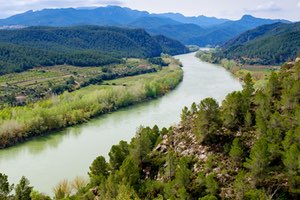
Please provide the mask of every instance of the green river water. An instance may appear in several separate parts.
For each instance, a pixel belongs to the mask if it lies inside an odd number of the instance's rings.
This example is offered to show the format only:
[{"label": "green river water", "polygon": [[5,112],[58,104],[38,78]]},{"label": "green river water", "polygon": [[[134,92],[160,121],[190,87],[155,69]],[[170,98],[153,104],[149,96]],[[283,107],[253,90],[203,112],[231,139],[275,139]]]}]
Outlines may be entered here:
[{"label": "green river water", "polygon": [[158,99],[140,104],[108,114],[96,118],[84,124],[68,128],[66,130],[55,133],[48,136],[38,138],[11,148],[0,150],[0,172],[4,173],[9,176],[10,183],[16,183],[23,175],[27,177],[35,188],[41,192],[52,194],[52,188],[60,181],[64,179],[72,180],[77,176],[82,176],[87,177],[89,166],[97,156],[102,155],[108,158],[108,153],[112,145],[116,144],[121,140],[125,140],[129,141],[134,136],[137,129],[140,125],[147,126],[153,126],[156,124],[160,127],[169,126],[175,123],[179,122],[181,110],[185,106],[189,106],[194,102],[199,103],[201,99],[208,97],[212,97],[221,102],[229,92],[242,89],[241,84],[226,70],[219,66],[199,61],[193,54],[175,56],[183,63],[184,78],[181,84],[174,90],[168,94]]}]

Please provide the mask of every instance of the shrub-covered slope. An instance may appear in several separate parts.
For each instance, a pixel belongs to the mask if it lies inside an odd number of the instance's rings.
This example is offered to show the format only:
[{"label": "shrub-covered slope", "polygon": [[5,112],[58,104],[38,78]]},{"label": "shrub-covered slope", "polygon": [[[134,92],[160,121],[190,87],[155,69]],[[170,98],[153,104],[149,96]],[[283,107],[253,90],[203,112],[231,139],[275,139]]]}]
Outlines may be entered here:
[{"label": "shrub-covered slope", "polygon": [[[198,103],[193,103],[190,109],[185,107],[182,111],[180,124],[169,128],[160,129],[156,126],[152,127],[140,128],[130,143],[123,141],[111,148],[108,163],[103,156],[97,157],[90,166],[88,183],[77,178],[71,183],[64,181],[58,184],[54,191],[56,199],[177,199],[213,200],[222,199],[239,199],[260,200],[279,199],[284,200],[299,199],[300,195],[299,187],[300,183],[300,141],[299,137],[300,123],[300,57],[296,62],[284,65],[279,73],[272,73],[266,87],[254,92],[251,76],[247,74],[244,80],[244,90],[229,94],[220,106],[213,98],[207,98]],[[33,191],[27,180],[23,177],[15,189],[17,195],[33,196],[37,199],[48,199],[45,195]],[[5,175],[0,174],[0,179],[3,186],[1,195],[9,196],[11,188]]]},{"label": "shrub-covered slope", "polygon": [[[299,186],[299,162],[300,144],[299,140],[300,100],[300,60],[296,64],[290,63],[284,66],[279,74],[273,73],[270,78],[267,86],[262,90],[254,91],[251,76],[246,75],[243,91],[230,93],[220,106],[214,99],[208,98],[203,100],[198,104],[194,103],[189,110],[186,106],[181,113],[181,124],[160,130],[156,127],[139,129],[136,136],[129,144],[123,141],[113,146],[109,154],[109,163],[101,156],[95,159],[90,168],[90,184],[82,187],[74,198],[85,198],[116,199],[123,197],[137,199],[256,199],[298,199],[300,195]],[[68,196],[67,192],[61,196]]]}]

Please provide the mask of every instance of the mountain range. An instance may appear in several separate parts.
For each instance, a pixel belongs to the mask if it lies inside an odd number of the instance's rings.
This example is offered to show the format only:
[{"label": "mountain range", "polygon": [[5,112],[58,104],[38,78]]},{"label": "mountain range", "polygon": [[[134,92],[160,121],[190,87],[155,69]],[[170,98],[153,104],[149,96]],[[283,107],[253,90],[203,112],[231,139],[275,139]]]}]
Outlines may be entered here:
[{"label": "mountain range", "polygon": [[283,20],[264,19],[258,18],[248,15],[243,16],[240,20],[235,21],[226,19],[220,19],[213,17],[200,16],[196,17],[187,17],[181,14],[177,13],[151,14],[150,12],[134,10],[128,8],[116,6],[108,6],[91,9],[92,8],[83,8],[77,9],[73,8],[55,9],[46,9],[38,11],[30,11],[9,17],[5,19],[0,19],[0,26],[59,26],[57,27],[65,26],[88,25],[113,26],[132,28],[142,28],[153,35],[163,35],[179,41],[185,44],[195,44],[200,46],[213,45],[213,46],[220,45],[246,31],[262,25],[275,23],[278,22],[289,23],[289,21]]}]

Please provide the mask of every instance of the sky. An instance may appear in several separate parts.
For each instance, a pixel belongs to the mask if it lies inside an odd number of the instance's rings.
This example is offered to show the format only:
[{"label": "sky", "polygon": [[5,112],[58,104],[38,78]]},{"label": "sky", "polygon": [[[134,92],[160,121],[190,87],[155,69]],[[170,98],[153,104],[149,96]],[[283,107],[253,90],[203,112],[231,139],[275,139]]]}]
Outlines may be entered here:
[{"label": "sky", "polygon": [[30,10],[40,10],[46,8],[91,7],[96,7],[110,5],[116,5],[129,8],[146,11],[153,13],[176,12],[181,13],[187,16],[197,16],[201,15],[210,16],[214,16],[219,18],[238,19],[245,14],[250,14],[257,17],[277,19],[285,19],[293,21],[300,21],[300,0],[0,0],[0,18],[4,18]]}]

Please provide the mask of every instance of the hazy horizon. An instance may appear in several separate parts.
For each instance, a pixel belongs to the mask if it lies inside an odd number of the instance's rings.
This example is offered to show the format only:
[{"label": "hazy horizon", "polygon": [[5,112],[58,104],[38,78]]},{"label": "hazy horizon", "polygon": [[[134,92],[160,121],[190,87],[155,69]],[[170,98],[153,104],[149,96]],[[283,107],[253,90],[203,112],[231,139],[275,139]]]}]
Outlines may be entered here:
[{"label": "hazy horizon", "polygon": [[156,14],[169,12],[182,14],[186,16],[199,16],[203,15],[209,17],[225,18],[226,19],[235,20],[239,19],[244,15],[251,15],[259,18],[282,19],[293,21],[300,21],[300,13],[299,15],[300,4],[300,0],[289,0],[282,2],[278,0],[268,1],[255,0],[251,1],[243,0],[237,3],[233,0],[226,0],[221,3],[217,3],[218,0],[213,0],[210,2],[205,2],[201,0],[187,0],[184,2],[176,2],[169,0],[157,1],[159,0],[154,0],[150,2],[146,0],[89,0],[85,1],[79,0],[72,1],[68,0],[63,1],[53,0],[55,1],[43,0],[34,0],[29,3],[24,0],[13,0],[8,2],[6,1],[0,0],[1,4],[0,11],[0,20],[14,15],[23,13],[30,10],[36,11],[45,9],[68,8],[89,8],[104,7],[110,5],[125,7],[132,9]]}]

